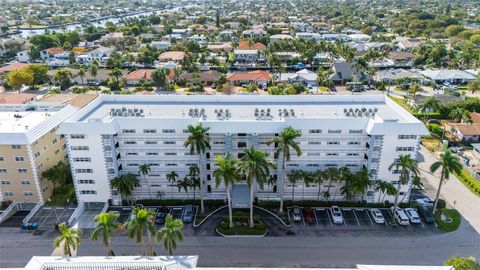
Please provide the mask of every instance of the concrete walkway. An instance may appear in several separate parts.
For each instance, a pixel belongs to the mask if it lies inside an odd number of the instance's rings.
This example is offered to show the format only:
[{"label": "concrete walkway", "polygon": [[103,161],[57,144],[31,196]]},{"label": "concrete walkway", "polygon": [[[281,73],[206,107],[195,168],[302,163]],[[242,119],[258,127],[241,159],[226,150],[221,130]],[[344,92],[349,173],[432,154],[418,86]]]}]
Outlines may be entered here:
[{"label": "concrete walkway", "polygon": [[[450,175],[450,179],[445,182],[442,188],[440,196],[448,203],[451,208],[455,207],[472,226],[480,234],[480,197],[474,194],[464,186],[464,184],[453,175]],[[439,178],[440,168],[434,175],[430,173],[430,166],[437,160],[434,155],[422,146],[419,157],[419,166],[426,193],[433,199],[434,199],[439,182],[440,176]]]}]

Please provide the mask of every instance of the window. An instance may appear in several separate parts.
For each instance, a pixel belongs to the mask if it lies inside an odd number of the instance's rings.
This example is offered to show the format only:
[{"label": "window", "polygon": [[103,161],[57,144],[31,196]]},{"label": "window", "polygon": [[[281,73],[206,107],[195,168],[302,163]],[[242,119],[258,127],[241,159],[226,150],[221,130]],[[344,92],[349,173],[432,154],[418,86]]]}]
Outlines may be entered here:
[{"label": "window", "polygon": [[164,129],[163,128],[162,133],[167,134],[174,134],[175,133],[175,129]]},{"label": "window", "polygon": [[336,153],[326,153],[326,156],[337,156],[340,154]]},{"label": "window", "polygon": [[349,140],[348,145],[360,145],[360,141],[350,141]]},{"label": "window", "polygon": [[18,157],[15,157],[15,161],[20,162],[24,161],[24,157],[20,156],[16,156]]},{"label": "window", "polygon": [[13,192],[9,191],[5,191],[4,194],[6,196],[13,196]]},{"label": "window", "polygon": [[332,134],[337,134],[341,133],[341,130],[339,129],[335,130],[328,130],[328,133],[330,134],[334,133]]},{"label": "window", "polygon": [[299,167],[299,164],[292,163],[290,163],[286,165],[288,166],[286,167]]},{"label": "window", "polygon": [[166,156],[175,156],[178,154],[174,152],[167,152],[163,154]]},{"label": "window", "polygon": [[156,133],[157,132],[156,129],[144,129],[144,131],[142,132],[147,133],[151,133],[149,134],[153,133]]},{"label": "window", "polygon": [[307,156],[320,156],[320,153],[316,152],[318,153],[307,153]]},{"label": "window", "polygon": [[127,163],[127,166],[136,167],[140,166],[139,165],[138,163]]},{"label": "window", "polygon": [[396,150],[398,152],[403,152],[414,151],[414,147],[397,147]]},{"label": "window", "polygon": [[25,174],[23,173],[27,173],[27,169],[23,168],[19,168],[18,171],[18,173]]},{"label": "window", "polygon": [[238,148],[245,148],[247,146],[246,142],[238,142],[237,144]]},{"label": "window", "polygon": [[11,183],[11,181],[9,180],[0,180],[0,184],[3,185],[10,185]]},{"label": "window", "polygon": [[222,141],[214,141],[213,144],[216,145],[222,145],[225,143]]},{"label": "window", "polygon": [[311,134],[321,134],[322,132],[322,130],[320,129],[310,129],[309,132]]},{"label": "window", "polygon": [[177,143],[174,141],[164,141],[163,144],[168,145],[174,145]]},{"label": "window", "polygon": [[53,139],[55,140],[52,140],[52,144],[53,144],[57,143],[57,139]]},{"label": "window", "polygon": [[136,133],[135,129],[122,129],[122,132],[125,133]]},{"label": "window", "polygon": [[319,141],[308,141],[308,144],[311,145],[319,145],[322,143]]},{"label": "window", "polygon": [[72,146],[71,149],[73,151],[88,151],[89,149],[89,147],[87,146]]},{"label": "window", "polygon": [[127,151],[126,156],[138,156],[138,153],[136,152],[128,152]]},{"label": "window", "polygon": [[93,173],[93,170],[91,169],[76,169],[75,172],[78,173]]},{"label": "window", "polygon": [[85,139],[85,135],[81,134],[73,134],[69,136],[71,137],[69,138],[74,139]]},{"label": "window", "polygon": [[349,130],[349,133],[354,134],[360,134],[364,131],[361,129],[355,129],[353,130]]},{"label": "window", "polygon": [[0,173],[7,173],[7,169],[1,168],[0,169]]},{"label": "window", "polygon": [[310,167],[319,167],[319,164],[308,164],[305,166]]},{"label": "window", "polygon": [[4,158],[0,156],[0,161],[4,161]]},{"label": "window", "polygon": [[12,149],[21,149],[21,145],[12,145],[12,147],[11,145]]},{"label": "window", "polygon": [[28,197],[34,196],[32,195],[34,194],[30,191],[26,191],[25,193],[24,191],[24,195]]},{"label": "window", "polygon": [[94,190],[82,190],[79,192],[83,195],[95,195],[98,193]]},{"label": "window", "polygon": [[416,139],[416,135],[398,135],[398,139],[400,140],[405,139]]},{"label": "window", "polygon": [[91,158],[87,157],[76,157],[78,158],[73,158],[73,161],[76,162],[91,162]]},{"label": "window", "polygon": [[95,184],[95,181],[90,179],[81,179],[77,181],[79,182],[77,183],[82,184]]},{"label": "window", "polygon": [[134,145],[138,143],[135,141],[125,141],[124,144],[127,145]]},{"label": "window", "polygon": [[148,165],[152,167],[158,167],[161,166],[157,163],[149,163]]},{"label": "window", "polygon": [[325,167],[337,167],[337,165],[335,164],[325,164]]},{"label": "window", "polygon": [[327,145],[338,145],[341,143],[338,141],[331,141],[327,142]]},{"label": "window", "polygon": [[188,129],[183,129],[183,133],[185,134],[189,133]]},{"label": "window", "polygon": [[359,153],[347,153],[347,156],[359,156]]},{"label": "window", "polygon": [[179,165],[175,163],[166,163],[165,166],[168,167],[176,167]]},{"label": "window", "polygon": [[157,141],[145,141],[146,146],[147,145],[150,145],[157,144]]},{"label": "window", "polygon": [[21,185],[30,185],[30,181],[26,180],[21,180],[20,183],[21,181]]},{"label": "window", "polygon": [[400,174],[401,172],[400,168],[399,170],[392,170],[392,174]]},{"label": "window", "polygon": [[145,155],[150,156],[158,156],[158,153],[156,152],[148,152],[146,153],[145,154]]}]

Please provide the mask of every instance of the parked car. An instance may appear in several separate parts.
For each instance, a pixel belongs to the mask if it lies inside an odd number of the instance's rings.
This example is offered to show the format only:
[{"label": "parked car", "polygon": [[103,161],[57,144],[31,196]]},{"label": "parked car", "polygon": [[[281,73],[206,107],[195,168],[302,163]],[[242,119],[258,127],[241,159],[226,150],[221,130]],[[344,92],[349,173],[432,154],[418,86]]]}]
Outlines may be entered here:
[{"label": "parked car", "polygon": [[434,201],[432,199],[428,198],[423,198],[419,199],[416,199],[417,204],[422,205],[428,207],[433,207],[434,203]]},{"label": "parked car", "polygon": [[380,210],[375,208],[371,209],[370,208],[370,213],[372,216],[374,220],[377,224],[381,224],[385,223],[385,220]]},{"label": "parked car", "polygon": [[315,215],[312,209],[308,207],[304,209],[304,216],[306,223],[310,224],[314,224],[315,222]]},{"label": "parked car", "polygon": [[404,211],[412,224],[419,224],[420,222],[420,218],[418,214],[415,209],[411,208],[406,208]]},{"label": "parked car", "polygon": [[214,82],[211,86],[212,89],[216,89],[216,84]]},{"label": "parked car", "polygon": [[432,213],[428,208],[427,206],[423,205],[419,205],[418,208],[418,213],[422,216],[426,223],[431,224],[435,223],[435,219],[433,214]]},{"label": "parked car", "polygon": [[330,209],[330,210],[332,217],[334,223],[337,224],[342,224],[343,222],[343,216],[341,211],[339,207],[337,206],[332,206]]},{"label": "parked car", "polygon": [[[403,209],[397,207],[396,210],[396,222],[400,225],[401,225],[405,226],[410,224],[408,216],[406,214]],[[393,213],[394,208],[392,205],[391,210],[392,215],[394,215],[394,211]]]},{"label": "parked car", "polygon": [[441,121],[438,119],[429,119],[427,122],[430,124],[441,124]]},{"label": "parked car", "polygon": [[185,211],[183,216],[183,220],[185,223],[189,223],[193,221],[193,205],[188,205],[185,207]]},{"label": "parked car", "polygon": [[300,208],[296,207],[294,209],[293,207],[292,214],[292,220],[298,222],[300,222],[302,220]]},{"label": "parked car", "polygon": [[163,207],[159,208],[156,214],[154,222],[157,224],[162,225],[165,223],[165,218],[168,213],[169,213],[169,209],[166,207]]}]

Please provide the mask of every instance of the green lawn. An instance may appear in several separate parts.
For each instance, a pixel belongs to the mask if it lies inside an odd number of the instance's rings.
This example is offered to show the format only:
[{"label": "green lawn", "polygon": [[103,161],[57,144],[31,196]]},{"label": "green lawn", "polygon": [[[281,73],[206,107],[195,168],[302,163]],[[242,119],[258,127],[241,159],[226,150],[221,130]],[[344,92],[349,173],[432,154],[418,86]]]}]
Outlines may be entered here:
[{"label": "green lawn", "polygon": [[441,149],[439,144],[440,142],[438,139],[430,137],[422,137],[421,141],[424,146],[430,151],[434,152],[436,151],[440,151]]},{"label": "green lawn", "polygon": [[262,235],[266,233],[267,232],[267,228],[266,227],[263,223],[259,222],[255,224],[253,228],[250,228],[248,224],[241,224],[238,222],[234,222],[234,227],[229,229],[228,225],[228,221],[224,221],[218,226],[217,230],[221,233],[225,235],[231,235],[229,236],[238,235]]},{"label": "green lawn", "polygon": [[464,169],[462,169],[461,174],[454,173],[455,176],[475,195],[480,196],[480,181],[478,181],[473,177]]},{"label": "green lawn", "polygon": [[410,112],[413,113],[411,110],[411,107],[407,104],[405,99],[403,98],[396,97],[390,96],[388,97],[390,98],[405,109]]},{"label": "green lawn", "polygon": [[[50,197],[50,198],[46,203],[46,205],[51,206],[63,206],[67,205],[67,199],[71,198],[74,193],[74,189],[73,184],[70,184],[65,187],[57,188],[55,194]],[[70,199],[69,202],[71,204],[77,202],[74,200]]]},{"label": "green lawn", "polygon": [[[457,230],[460,225],[461,221],[461,217],[458,211],[454,209],[442,209],[435,213],[435,217],[436,223],[437,224],[440,231],[445,232],[452,232],[456,230]],[[444,213],[447,217],[451,218],[451,222],[446,222],[441,220],[441,214]]]}]

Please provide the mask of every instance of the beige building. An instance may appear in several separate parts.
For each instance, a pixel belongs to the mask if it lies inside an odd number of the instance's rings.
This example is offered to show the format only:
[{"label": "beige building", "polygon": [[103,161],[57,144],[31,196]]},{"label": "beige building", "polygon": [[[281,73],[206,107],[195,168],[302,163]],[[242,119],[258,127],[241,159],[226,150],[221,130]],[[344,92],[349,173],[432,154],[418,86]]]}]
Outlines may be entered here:
[{"label": "beige building", "polygon": [[62,105],[43,103],[34,103],[30,104],[13,104],[0,106],[0,201],[35,202],[46,203],[52,192],[52,184],[41,178],[41,173],[59,162],[69,162],[63,136],[57,134],[58,125],[74,113],[78,108],[68,105]]}]

